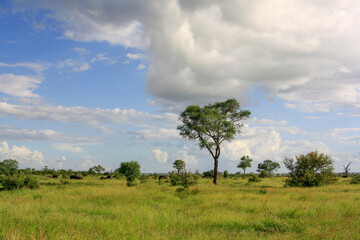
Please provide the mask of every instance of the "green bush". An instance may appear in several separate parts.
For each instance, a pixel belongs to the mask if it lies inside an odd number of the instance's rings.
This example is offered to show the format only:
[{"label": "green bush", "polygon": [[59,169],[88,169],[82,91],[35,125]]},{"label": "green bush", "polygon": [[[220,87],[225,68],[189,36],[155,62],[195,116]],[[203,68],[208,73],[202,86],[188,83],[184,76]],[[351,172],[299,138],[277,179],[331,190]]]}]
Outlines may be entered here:
[{"label": "green bush", "polygon": [[39,186],[39,183],[37,179],[32,176],[26,176],[23,174],[18,174],[14,176],[5,176],[1,178],[1,184],[5,190],[22,189],[20,188],[26,187],[31,189],[40,187]]},{"label": "green bush", "polygon": [[30,175],[29,175],[25,177],[24,180],[24,186],[31,189],[38,188],[40,185],[38,179],[37,179],[34,177]]},{"label": "green bush", "polygon": [[257,174],[253,173],[251,173],[249,178],[248,181],[249,182],[260,182],[261,180]]},{"label": "green bush", "polygon": [[271,177],[270,173],[268,171],[264,170],[262,170],[259,175],[260,178],[267,178]]},{"label": "green bush", "polygon": [[225,170],[223,174],[224,179],[225,178],[228,178],[229,176],[229,174],[227,170]]},{"label": "green bush", "polygon": [[132,162],[122,162],[119,169],[118,168],[118,172],[126,177],[127,185],[128,186],[135,186],[135,180],[140,177],[141,171],[140,173],[140,168],[141,168],[138,162],[134,161],[130,161]]},{"label": "green bush", "polygon": [[214,176],[214,170],[209,170],[211,171],[207,171],[203,172],[203,178],[213,178]]},{"label": "green bush", "polygon": [[142,174],[139,179],[140,179],[141,184],[142,183],[144,183],[148,182],[149,178],[147,175],[143,174]]},{"label": "green bush", "polygon": [[337,180],[335,175],[333,172],[333,162],[330,156],[326,155],[323,153],[319,154],[316,150],[305,155],[303,154],[294,157],[296,159],[290,158],[285,158],[284,163],[290,172],[286,181],[286,186],[305,187],[319,186],[333,183]]},{"label": "green bush", "polygon": [[171,174],[170,177],[170,184],[173,186],[179,186],[183,183],[182,182],[180,174]]},{"label": "green bush", "polygon": [[360,184],[360,175],[358,174],[357,174],[353,176],[350,182],[350,184]]}]

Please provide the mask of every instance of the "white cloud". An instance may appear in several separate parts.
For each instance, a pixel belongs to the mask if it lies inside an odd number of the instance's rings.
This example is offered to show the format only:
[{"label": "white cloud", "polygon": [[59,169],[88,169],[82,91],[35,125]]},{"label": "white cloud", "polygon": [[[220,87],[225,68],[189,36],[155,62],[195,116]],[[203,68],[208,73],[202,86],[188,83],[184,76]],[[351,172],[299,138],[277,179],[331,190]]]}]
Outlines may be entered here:
[{"label": "white cloud", "polygon": [[69,151],[75,153],[83,153],[84,151],[81,147],[75,146],[71,145],[73,144],[63,143],[59,143],[61,144],[54,144],[53,147],[61,151]]},{"label": "white cloud", "polygon": [[329,148],[323,142],[316,140],[283,140],[280,135],[280,132],[274,130],[270,130],[259,128],[248,128],[244,130],[246,134],[239,136],[234,140],[223,144],[223,153],[225,158],[234,161],[238,161],[244,155],[248,155],[255,161],[260,162],[267,159],[275,160],[281,163],[284,157],[292,157],[296,155],[316,150],[327,153],[331,152]]},{"label": "white cloud", "polygon": [[72,67],[72,71],[76,72],[80,72],[89,70],[90,69],[90,65],[89,64],[85,62],[81,62],[70,59],[66,59],[68,60],[60,61],[57,65],[58,68]]},{"label": "white cloud", "polygon": [[108,123],[134,123],[149,122],[162,121],[177,122],[178,115],[169,113],[162,115],[152,115],[146,112],[142,112],[132,109],[126,109],[122,110],[118,108],[110,109],[91,108],[81,107],[70,107],[47,105],[15,105],[4,102],[0,102],[0,115],[14,116],[22,119],[41,120],[53,120],[61,122],[86,124],[93,126],[97,126]]},{"label": "white cloud", "polygon": [[178,130],[174,129],[160,128],[155,128],[151,129],[139,130],[140,131],[136,132],[136,138],[140,139],[149,140],[159,140],[163,141],[172,140],[179,140],[180,138]]},{"label": "white cloud", "polygon": [[72,50],[81,55],[83,55],[89,53],[90,51],[84,48],[76,47],[74,48],[72,48]]},{"label": "white cloud", "polygon": [[146,66],[144,64],[140,64],[135,68],[138,70],[143,70]]},{"label": "white cloud", "polygon": [[119,61],[117,57],[112,57],[114,58],[108,57],[106,57],[105,54],[98,54],[96,57],[92,58],[90,62],[92,63],[96,61],[104,61],[110,64],[114,64],[118,62]]},{"label": "white cloud", "polygon": [[190,155],[188,152],[188,150],[185,146],[184,148],[178,151],[177,151],[175,160],[176,159],[180,159],[183,160],[186,164],[187,169],[189,164],[191,166],[197,164],[197,160],[195,156],[196,155]]},{"label": "white cloud", "polygon": [[277,96],[292,103],[286,107],[298,107],[304,111],[327,111],[344,106],[360,108],[360,84],[358,80],[360,76],[360,51],[358,47],[360,15],[360,3],[353,1],[328,1],[326,5],[311,1],[293,0],[295,1],[279,0],[247,1],[238,0],[222,1],[124,1],[106,2],[98,0],[74,2],[69,0],[59,2],[40,0],[26,7],[40,7],[54,11],[53,17],[60,21],[65,37],[81,41],[104,41],[129,47],[144,49],[151,60],[146,82],[148,92],[159,102],[172,108],[178,104],[201,103],[232,97],[236,97],[245,102],[254,85],[271,95]]},{"label": "white cloud", "polygon": [[42,130],[32,130],[23,128],[19,128],[7,125],[0,125],[0,134],[4,139],[11,140],[15,140],[30,141],[34,140],[47,141],[56,141],[54,142],[61,141],[74,142],[84,144],[94,144],[98,141],[96,138],[83,136],[75,136],[57,132],[53,130],[48,129]]},{"label": "white cloud", "polygon": [[32,92],[38,88],[41,81],[39,79],[22,75],[6,74],[1,74],[0,77],[0,92],[4,93],[10,96],[21,97],[38,97],[38,95]]},{"label": "white cloud", "polygon": [[42,153],[36,150],[32,151],[26,147],[24,146],[19,146],[13,145],[11,148],[6,141],[3,141],[0,145],[0,155],[1,159],[14,159],[18,161],[21,168],[40,168],[45,165],[44,164],[44,159]]},{"label": "white cloud", "polygon": [[47,69],[47,65],[46,64],[30,62],[22,62],[13,64],[9,64],[0,62],[0,67],[21,67],[30,69],[40,74],[41,73],[46,69]]},{"label": "white cloud", "polygon": [[129,53],[125,56],[128,58],[132,60],[136,60],[140,59],[141,60],[146,58],[145,55],[141,54],[135,54]]},{"label": "white cloud", "polygon": [[78,67],[73,68],[72,70],[76,72],[80,72],[89,70],[90,69],[90,65],[87,63],[80,63],[82,64]]},{"label": "white cloud", "polygon": [[56,157],[55,161],[57,165],[57,167],[61,169],[62,167],[63,169],[63,163],[68,159],[64,156],[62,156],[57,158]]},{"label": "white cloud", "polygon": [[168,153],[164,151],[162,151],[158,148],[156,148],[151,151],[153,152],[155,156],[155,160],[160,163],[166,163],[168,159]]}]

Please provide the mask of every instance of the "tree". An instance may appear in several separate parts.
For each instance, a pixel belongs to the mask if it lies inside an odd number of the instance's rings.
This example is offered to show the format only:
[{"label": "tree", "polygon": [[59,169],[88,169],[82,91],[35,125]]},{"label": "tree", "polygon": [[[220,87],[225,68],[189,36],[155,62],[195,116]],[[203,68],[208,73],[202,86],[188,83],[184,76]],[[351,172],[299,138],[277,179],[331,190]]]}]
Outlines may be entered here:
[{"label": "tree", "polygon": [[247,110],[240,110],[240,105],[236,99],[229,99],[224,102],[218,102],[201,107],[197,105],[192,105],[187,107],[184,112],[181,113],[179,119],[183,123],[176,128],[180,130],[180,134],[183,138],[193,140],[198,140],[200,149],[206,148],[214,159],[214,172],[213,183],[217,185],[218,171],[218,162],[221,151],[220,145],[225,141],[229,141],[234,139],[235,135],[240,133],[241,126],[240,121],[249,118],[251,112]]},{"label": "tree", "polygon": [[118,168],[118,172],[126,177],[128,187],[129,186],[133,186],[135,185],[134,183],[136,179],[140,177],[141,174],[140,169],[141,168],[138,162],[134,161],[130,161],[132,162],[122,162],[119,169]]},{"label": "tree", "polygon": [[10,159],[7,159],[0,162],[0,174],[5,174],[7,176],[11,175],[11,176],[15,175],[18,171],[18,161]]},{"label": "tree", "polygon": [[352,162],[350,162],[345,165],[347,166],[343,165],[343,166],[345,173],[344,177],[348,178],[346,177],[348,177],[348,173],[350,170],[350,168],[349,168]]},{"label": "tree", "polygon": [[185,168],[185,162],[179,159],[177,160],[173,163],[173,166],[177,171],[179,175],[181,171],[182,172]]},{"label": "tree", "polygon": [[251,166],[252,159],[249,158],[249,156],[242,156],[240,160],[241,160],[239,164],[237,166],[238,168],[242,168],[244,172],[244,176],[245,174],[245,172],[246,168],[250,168]]},{"label": "tree", "polygon": [[286,167],[289,171],[288,179],[286,181],[286,186],[308,187],[317,186],[328,184],[332,183],[336,181],[336,177],[332,170],[334,170],[332,158],[330,156],[323,153],[319,154],[316,150],[307,154],[301,154],[292,158],[285,158],[284,163]]},{"label": "tree", "polygon": [[95,173],[100,174],[104,171],[105,171],[105,168],[100,165],[96,165],[98,166],[94,166],[92,169]]},{"label": "tree", "polygon": [[275,171],[276,171],[280,168],[280,164],[271,160],[266,160],[262,163],[260,163],[259,162],[257,171],[260,173],[263,173],[260,175],[264,176],[268,176],[266,175],[272,176],[274,172]]}]

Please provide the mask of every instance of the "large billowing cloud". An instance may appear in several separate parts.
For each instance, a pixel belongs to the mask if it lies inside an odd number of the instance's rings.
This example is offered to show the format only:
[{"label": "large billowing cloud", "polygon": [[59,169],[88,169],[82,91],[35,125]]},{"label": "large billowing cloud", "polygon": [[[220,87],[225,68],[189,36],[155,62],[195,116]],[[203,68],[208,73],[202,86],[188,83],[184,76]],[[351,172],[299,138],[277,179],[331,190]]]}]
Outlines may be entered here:
[{"label": "large billowing cloud", "polygon": [[[32,6],[51,10],[54,18],[60,21],[64,37],[80,41],[106,41],[112,43],[146,50],[150,63],[146,83],[146,89],[157,101],[172,109],[183,104],[200,103],[232,97],[245,101],[249,92],[256,88],[284,99],[288,102],[286,106],[312,112],[317,111],[328,111],[345,106],[360,108],[360,88],[359,73],[360,51],[358,44],[360,37],[359,25],[360,21],[360,4],[353,0],[329,0],[326,4],[308,0],[268,0],[254,1],[240,0],[218,1],[159,0],[105,1],[101,0],[85,1],[56,1],[36,0]],[[31,9],[30,5],[18,4],[19,8]]]},{"label": "large billowing cloud", "polygon": [[4,141],[0,143],[0,155],[1,161],[4,159],[14,159],[18,161],[20,166],[20,168],[39,168],[43,166],[44,164],[44,158],[41,152],[40,152],[36,150],[33,151],[24,146],[19,146],[13,145],[11,148],[6,141]]}]

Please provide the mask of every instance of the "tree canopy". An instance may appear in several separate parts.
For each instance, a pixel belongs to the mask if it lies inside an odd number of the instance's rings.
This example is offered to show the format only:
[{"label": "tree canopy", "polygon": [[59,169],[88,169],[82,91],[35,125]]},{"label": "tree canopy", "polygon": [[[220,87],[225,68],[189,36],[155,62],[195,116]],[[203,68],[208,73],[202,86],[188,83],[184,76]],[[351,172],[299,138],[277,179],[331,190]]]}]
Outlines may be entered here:
[{"label": "tree canopy", "polygon": [[180,134],[184,139],[197,140],[200,148],[206,148],[214,159],[214,176],[213,183],[217,185],[218,167],[218,161],[221,151],[220,146],[224,141],[228,141],[234,139],[235,135],[240,133],[241,127],[243,126],[239,121],[249,118],[251,112],[247,110],[240,110],[240,105],[236,99],[229,99],[224,102],[217,102],[213,104],[209,104],[202,107],[195,105],[188,106],[180,115],[179,119],[183,124],[178,125],[177,129],[180,130]]},{"label": "tree canopy", "polygon": [[273,175],[274,171],[276,171],[280,168],[280,164],[277,162],[270,160],[266,160],[262,163],[260,163],[259,162],[257,171],[261,173],[261,172],[265,171],[265,174],[263,175]]},{"label": "tree canopy", "polygon": [[178,171],[178,174],[184,170],[185,168],[185,162],[179,159],[177,160],[173,163],[173,167]]},{"label": "tree canopy", "polygon": [[130,161],[132,162],[121,162],[120,167],[118,170],[118,172],[126,177],[127,183],[128,186],[132,186],[135,185],[134,182],[137,179],[135,178],[139,178],[141,174],[140,169],[141,167],[138,162],[134,161]]},{"label": "tree canopy", "polygon": [[7,176],[11,175],[11,176],[15,175],[18,171],[18,161],[11,159],[7,159],[0,162],[0,174],[5,174]]},{"label": "tree canopy", "polygon": [[238,168],[242,168],[244,172],[245,175],[245,172],[246,168],[250,168],[251,166],[252,159],[249,158],[249,156],[242,156],[240,160],[240,162],[237,166]]}]

